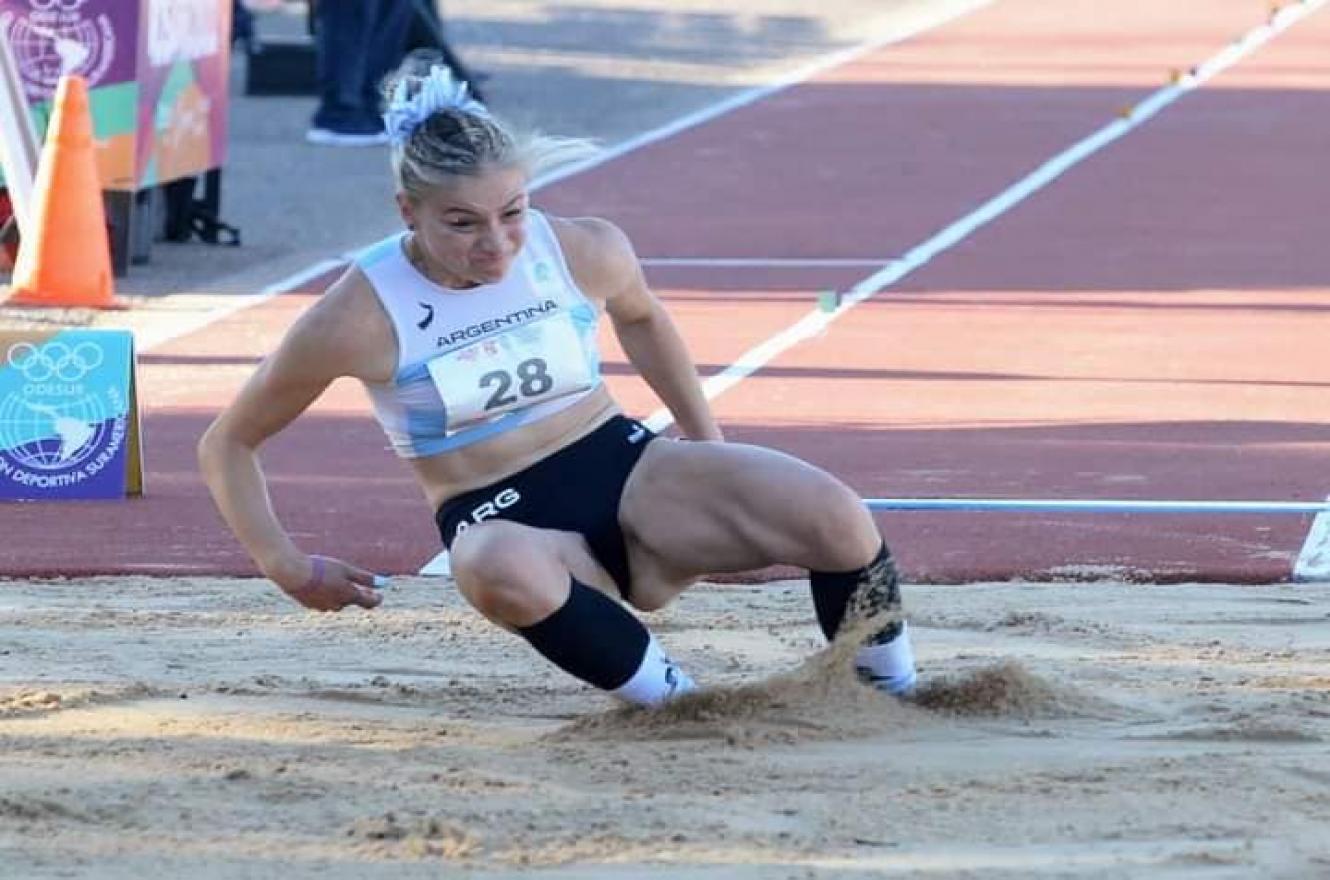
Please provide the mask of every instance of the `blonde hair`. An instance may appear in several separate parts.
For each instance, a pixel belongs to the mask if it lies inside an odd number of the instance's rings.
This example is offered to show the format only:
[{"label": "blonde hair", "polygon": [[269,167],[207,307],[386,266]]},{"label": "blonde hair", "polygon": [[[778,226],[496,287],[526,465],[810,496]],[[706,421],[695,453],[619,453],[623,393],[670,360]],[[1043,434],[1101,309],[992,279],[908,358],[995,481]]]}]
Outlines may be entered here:
[{"label": "blonde hair", "polygon": [[469,95],[466,84],[453,78],[436,50],[418,50],[410,54],[385,87],[385,123],[392,142],[391,163],[398,190],[415,200],[432,188],[458,176],[471,176],[493,167],[519,167],[530,179],[562,166],[587,159],[599,150],[590,139],[551,136],[512,129]]}]

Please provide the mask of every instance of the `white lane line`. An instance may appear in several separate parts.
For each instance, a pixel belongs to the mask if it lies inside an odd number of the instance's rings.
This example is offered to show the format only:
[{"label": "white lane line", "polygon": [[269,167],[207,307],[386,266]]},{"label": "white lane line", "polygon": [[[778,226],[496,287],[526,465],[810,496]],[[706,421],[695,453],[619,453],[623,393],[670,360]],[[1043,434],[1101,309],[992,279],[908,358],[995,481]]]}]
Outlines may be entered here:
[{"label": "white lane line", "polygon": [[1065,498],[1061,499],[956,497],[949,498],[865,498],[864,503],[870,510],[913,511],[1011,512],[1170,514],[1301,515],[1330,513],[1330,499],[1321,503],[1258,500],[1142,499]]},{"label": "white lane line", "polygon": [[[1256,27],[1173,83],[1152,93],[1124,115],[1061,152],[983,204],[911,249],[901,258],[854,285],[833,311],[812,310],[797,322],[741,355],[731,366],[702,383],[706,397],[712,400],[792,347],[819,334],[848,311],[919,268],[1029,197],[1087,158],[1142,125],[1165,108],[1248,55],[1299,20],[1325,4],[1328,0],[1303,0],[1298,4],[1281,7],[1266,23]],[[673,416],[662,407],[643,422],[657,432],[673,423]]]},{"label": "white lane line", "polygon": [[781,77],[772,83],[746,90],[701,110],[658,128],[629,139],[587,161],[557,171],[540,180],[533,188],[550,184],[613,160],[625,154],[665,139],[761,100],[813,78],[826,71],[846,64],[889,45],[903,41],[920,33],[939,27],[989,4],[993,0],[963,0],[926,14],[902,28],[890,27],[885,35],[822,57]]},{"label": "white lane line", "polygon": [[[1323,512],[1316,515],[1293,567],[1293,581],[1298,582],[1321,582],[1330,581],[1330,513]],[[1326,500],[1330,503],[1330,495]]]},{"label": "white lane line", "polygon": [[[890,27],[885,35],[821,57],[782,76],[772,83],[744,90],[724,100],[607,148],[588,160],[559,169],[532,182],[533,191],[600,166],[635,151],[754,103],[877,50],[942,25],[989,4],[993,0],[958,0],[942,8],[921,12],[919,18],[902,27]],[[138,351],[147,351],[181,336],[194,332],[246,308],[260,304],[350,260],[362,248],[354,248],[337,260],[325,260],[270,284],[258,294],[235,296],[218,308],[169,330],[139,333]]]},{"label": "white lane line", "polygon": [[166,343],[199,330],[240,311],[297,289],[305,283],[323,274],[340,268],[346,264],[343,260],[325,259],[267,286],[256,294],[233,295],[227,298],[224,305],[211,309],[191,319],[174,323],[169,328],[149,329],[135,332],[136,348],[141,352],[146,352]]},{"label": "white lane line", "polygon": [[818,268],[855,268],[880,267],[891,262],[895,258],[807,258],[711,257],[643,257],[638,260],[645,267],[693,268],[775,268],[779,269]]}]

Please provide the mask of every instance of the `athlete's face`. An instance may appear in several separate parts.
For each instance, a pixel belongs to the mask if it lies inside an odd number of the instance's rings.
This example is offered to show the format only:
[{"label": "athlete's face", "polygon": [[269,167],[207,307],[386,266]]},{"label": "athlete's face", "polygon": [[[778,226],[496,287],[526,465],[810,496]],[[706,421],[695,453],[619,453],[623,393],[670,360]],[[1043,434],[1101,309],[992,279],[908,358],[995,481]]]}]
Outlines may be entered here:
[{"label": "athlete's face", "polygon": [[415,200],[399,193],[398,202],[403,218],[414,231],[416,256],[426,262],[429,276],[446,286],[462,288],[495,282],[503,278],[525,241],[525,222],[528,199],[526,175],[518,168],[498,167],[485,170],[474,176],[457,176],[445,184],[434,187],[423,197]]}]

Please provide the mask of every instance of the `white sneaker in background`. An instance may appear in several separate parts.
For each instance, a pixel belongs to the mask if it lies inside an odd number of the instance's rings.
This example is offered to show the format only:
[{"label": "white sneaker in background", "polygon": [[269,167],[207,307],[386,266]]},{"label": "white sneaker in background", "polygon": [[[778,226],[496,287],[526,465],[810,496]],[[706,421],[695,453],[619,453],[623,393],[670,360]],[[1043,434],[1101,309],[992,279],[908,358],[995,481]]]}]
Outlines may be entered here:
[{"label": "white sneaker in background", "polygon": [[337,146],[357,147],[385,145],[390,141],[387,132],[359,133],[340,132],[329,129],[315,127],[308,130],[306,134],[306,139],[310,144]]}]

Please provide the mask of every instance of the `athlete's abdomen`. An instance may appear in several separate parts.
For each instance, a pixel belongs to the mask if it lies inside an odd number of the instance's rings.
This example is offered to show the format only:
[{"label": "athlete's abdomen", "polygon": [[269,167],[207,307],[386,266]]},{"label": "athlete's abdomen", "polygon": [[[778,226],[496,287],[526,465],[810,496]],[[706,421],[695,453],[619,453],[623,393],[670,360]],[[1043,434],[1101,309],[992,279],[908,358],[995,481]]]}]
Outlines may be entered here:
[{"label": "athlete's abdomen", "polygon": [[521,428],[509,431],[450,452],[408,460],[414,468],[432,508],[436,508],[451,497],[509,476],[584,436],[621,410],[602,384],[569,408]]}]

